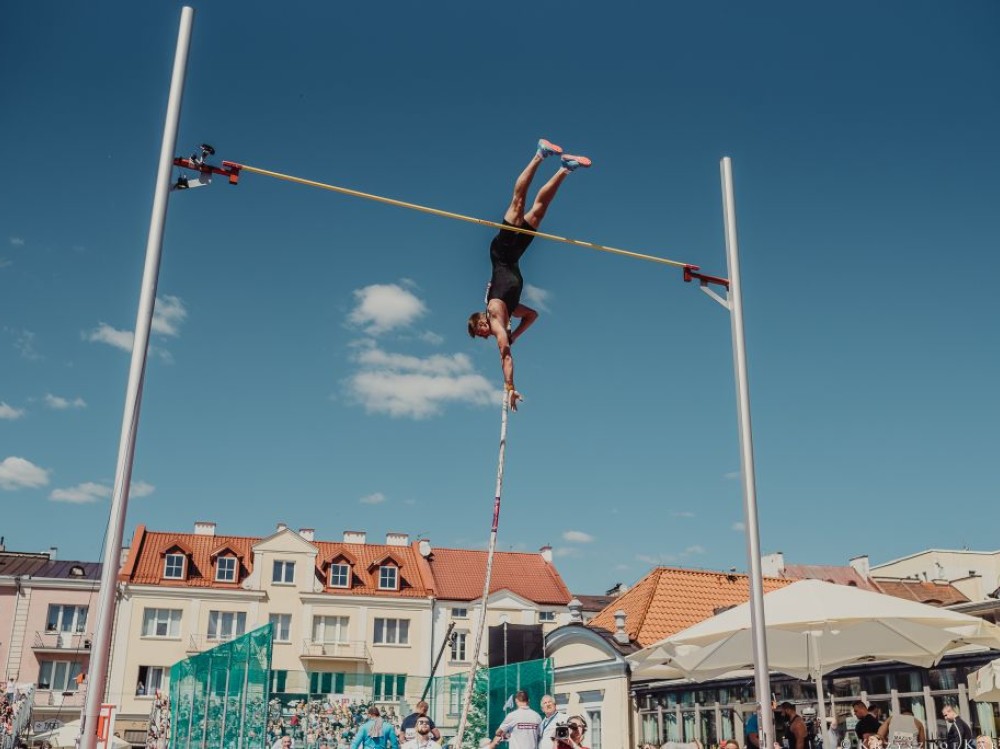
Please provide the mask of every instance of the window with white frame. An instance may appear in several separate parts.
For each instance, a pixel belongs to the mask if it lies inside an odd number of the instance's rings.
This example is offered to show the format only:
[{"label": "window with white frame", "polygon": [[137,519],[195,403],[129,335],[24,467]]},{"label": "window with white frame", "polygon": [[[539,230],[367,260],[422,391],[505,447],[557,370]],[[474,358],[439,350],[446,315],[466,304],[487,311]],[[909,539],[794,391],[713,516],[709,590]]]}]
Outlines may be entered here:
[{"label": "window with white frame", "polygon": [[453,607],[451,610],[451,614],[452,618],[459,619],[464,619],[468,618],[468,609],[465,607]]},{"label": "window with white frame", "polygon": [[294,561],[281,560],[277,560],[273,562],[272,582],[278,584],[290,584],[294,582],[294,571],[295,565]]},{"label": "window with white frame", "polygon": [[466,651],[467,641],[467,633],[455,631],[451,637],[451,661],[462,662],[467,661]]},{"label": "window with white frame", "polygon": [[374,644],[388,644],[405,645],[409,642],[408,637],[409,623],[409,619],[382,618],[376,617],[374,621],[374,636],[373,640]]},{"label": "window with white frame", "polygon": [[52,604],[48,606],[46,625],[46,632],[73,633],[81,633],[85,632],[88,611],[88,607],[83,606]]},{"label": "window with white frame", "polygon": [[556,613],[553,611],[538,611],[538,621],[541,623],[556,622]]},{"label": "window with white frame", "polygon": [[313,642],[320,643],[336,643],[343,644],[348,642],[348,630],[349,618],[345,616],[315,616],[313,624]]},{"label": "window with white frame", "polygon": [[403,697],[405,693],[406,674],[387,674],[377,673],[373,675],[374,689],[374,700],[379,701],[388,701]]},{"label": "window with white frame", "polygon": [[166,686],[166,677],[167,668],[159,666],[139,666],[135,692],[136,696],[148,696],[152,697]]},{"label": "window with white frame", "polygon": [[276,642],[290,642],[290,634],[291,614],[272,614],[269,615],[269,620],[272,625],[272,639]]},{"label": "window with white frame", "polygon": [[182,614],[182,610],[169,609],[145,608],[143,616],[142,637],[153,637],[176,638],[180,637],[180,625]]},{"label": "window with white frame", "polygon": [[207,636],[209,640],[229,640],[245,633],[246,621],[246,612],[217,611],[209,611],[208,631]]},{"label": "window with white frame", "polygon": [[38,688],[61,692],[75,692],[79,686],[75,678],[82,672],[82,664],[76,661],[42,660],[39,663]]},{"label": "window with white frame", "polygon": [[221,582],[235,582],[237,577],[238,561],[235,556],[219,556],[216,561],[216,581]]},{"label": "window with white frame", "polygon": [[379,589],[384,590],[394,590],[398,589],[398,567],[387,565],[379,567]]},{"label": "window with white frame", "polygon": [[601,749],[601,733],[602,713],[600,709],[586,709],[586,714],[588,725],[587,737],[589,738],[590,749]]},{"label": "window with white frame", "polygon": [[330,565],[330,573],[329,584],[331,587],[346,588],[350,587],[350,578],[351,574],[349,565],[344,563]]},{"label": "window with white frame", "polygon": [[185,555],[180,553],[171,553],[165,555],[163,578],[167,579],[184,579],[185,559]]},{"label": "window with white frame", "polygon": [[466,682],[465,677],[449,677],[448,705],[448,715],[458,715],[463,705],[463,699]]}]

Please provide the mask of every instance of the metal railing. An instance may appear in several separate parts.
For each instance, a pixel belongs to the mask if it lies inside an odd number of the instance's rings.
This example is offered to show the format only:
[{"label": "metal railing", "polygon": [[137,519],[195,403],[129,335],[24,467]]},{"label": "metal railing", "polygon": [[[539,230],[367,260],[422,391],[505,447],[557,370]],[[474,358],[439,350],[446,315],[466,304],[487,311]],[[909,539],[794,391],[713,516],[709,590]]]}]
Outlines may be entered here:
[{"label": "metal railing", "polygon": [[35,705],[50,707],[54,706],[59,707],[63,706],[70,707],[81,707],[84,703],[86,693],[82,690],[66,691],[60,690],[39,688],[35,694]]},{"label": "metal railing", "polygon": [[301,655],[314,658],[321,657],[325,658],[368,662],[372,663],[373,659],[365,641],[325,642],[307,638],[303,642]]},{"label": "metal railing", "polygon": [[34,703],[35,688],[33,684],[16,686],[17,696],[14,701],[14,710],[9,733],[4,725],[0,723],[0,749],[12,749],[17,739],[26,729],[30,722]]},{"label": "metal railing", "polygon": [[48,632],[36,631],[32,646],[33,650],[56,650],[60,651],[67,650],[90,651],[93,635],[88,633]]}]

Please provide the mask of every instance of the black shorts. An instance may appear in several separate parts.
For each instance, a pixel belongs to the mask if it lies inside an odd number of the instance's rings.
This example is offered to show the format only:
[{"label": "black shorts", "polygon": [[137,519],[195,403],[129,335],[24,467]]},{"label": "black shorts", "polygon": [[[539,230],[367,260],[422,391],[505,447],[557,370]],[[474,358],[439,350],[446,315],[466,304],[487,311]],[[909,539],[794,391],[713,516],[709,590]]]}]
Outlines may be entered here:
[{"label": "black shorts", "polygon": [[[512,316],[518,305],[523,288],[523,282],[518,261],[535,237],[531,235],[505,230],[501,230],[492,241],[490,251],[492,270],[491,282],[488,299],[501,299],[507,307],[508,314]],[[505,226],[513,226],[508,221],[502,221]],[[525,228],[532,228],[527,223]]]}]

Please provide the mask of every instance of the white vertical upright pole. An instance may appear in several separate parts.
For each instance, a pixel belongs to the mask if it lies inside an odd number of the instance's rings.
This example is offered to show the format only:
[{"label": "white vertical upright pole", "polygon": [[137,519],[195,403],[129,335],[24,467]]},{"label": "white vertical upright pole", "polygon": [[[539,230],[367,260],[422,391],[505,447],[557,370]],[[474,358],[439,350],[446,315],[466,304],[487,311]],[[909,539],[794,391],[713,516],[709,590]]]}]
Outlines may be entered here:
[{"label": "white vertical upright pole", "polygon": [[87,682],[87,692],[84,719],[81,724],[81,749],[96,749],[98,717],[106,689],[116,602],[116,588],[134,455],[149,337],[152,323],[170,184],[194,11],[191,7],[183,7],[176,49],[146,250],[146,257],[137,315],[109,521],[106,532],[97,620]]},{"label": "white vertical upright pole", "polygon": [[750,605],[754,652],[755,686],[760,718],[760,747],[770,749],[775,738],[765,629],[762,574],[756,494],[747,363],[744,329],[737,231],[731,158],[725,156],[720,163],[722,185],[725,234],[727,253],[728,277],[730,282],[729,295],[738,416],[748,562],[750,575]]}]

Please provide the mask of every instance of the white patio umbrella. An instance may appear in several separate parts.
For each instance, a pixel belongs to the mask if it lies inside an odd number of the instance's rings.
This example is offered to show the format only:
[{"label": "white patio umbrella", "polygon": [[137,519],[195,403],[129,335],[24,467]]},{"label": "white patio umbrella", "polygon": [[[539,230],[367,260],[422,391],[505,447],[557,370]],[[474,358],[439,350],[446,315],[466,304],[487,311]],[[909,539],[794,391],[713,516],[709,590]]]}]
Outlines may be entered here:
[{"label": "white patio umbrella", "polygon": [[1000,659],[996,659],[982,667],[968,676],[969,696],[976,701],[991,702],[1000,702]]},{"label": "white patio umbrella", "polygon": [[[769,668],[796,678],[815,680],[821,721],[825,715],[822,675],[847,664],[877,660],[893,660],[923,667],[933,666],[947,651],[967,645],[979,645],[1000,650],[1000,627],[972,616],[861,589],[814,580],[802,580],[763,596]],[[686,629],[632,655],[633,676],[638,678],[675,669],[694,681],[705,681],[736,670],[753,668],[753,635],[750,622],[750,610],[748,602]]]}]

